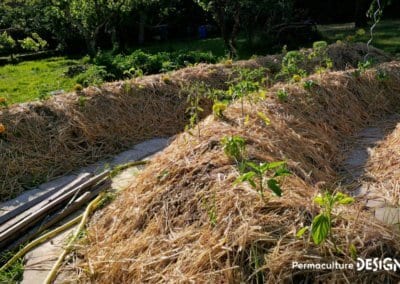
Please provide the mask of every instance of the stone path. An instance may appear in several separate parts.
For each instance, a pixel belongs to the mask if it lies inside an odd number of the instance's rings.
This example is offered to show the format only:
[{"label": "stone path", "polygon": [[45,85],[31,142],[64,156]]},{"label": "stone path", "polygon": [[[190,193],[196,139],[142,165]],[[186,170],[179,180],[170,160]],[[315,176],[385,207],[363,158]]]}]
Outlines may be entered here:
[{"label": "stone path", "polygon": [[[396,201],[391,192],[397,190],[400,186],[400,173],[390,176],[391,183],[383,178],[377,177],[374,171],[384,163],[384,156],[389,154],[387,147],[379,147],[385,144],[387,139],[391,139],[393,134],[400,133],[400,115],[392,115],[390,117],[362,130],[355,138],[355,142],[347,153],[347,158],[344,164],[345,176],[344,185],[348,185],[351,195],[364,200],[366,207],[373,212],[376,218],[388,224],[400,224],[400,205],[398,200]],[[400,168],[400,152],[394,152],[390,154],[396,165]],[[387,194],[383,194],[386,190]]]},{"label": "stone path", "polygon": [[[0,216],[5,213],[36,197],[46,193],[58,187],[66,184],[74,179],[79,175],[87,173],[95,173],[101,171],[107,165],[112,167],[134,161],[147,159],[157,152],[160,151],[169,144],[169,140],[164,138],[152,139],[136,145],[131,149],[121,153],[113,158],[95,164],[81,169],[69,175],[62,177],[41,185],[37,188],[26,192],[17,198],[4,203],[0,205]],[[43,283],[48,274],[58,257],[62,252],[64,246],[69,238],[73,233],[76,226],[60,234],[48,242],[44,243],[30,251],[24,258],[24,274],[22,283],[27,284],[39,284]],[[145,166],[137,166],[126,169],[122,171],[112,179],[112,188],[118,191],[127,188],[133,182],[135,177]],[[65,223],[74,217],[83,212],[84,208],[80,212],[76,212],[73,216],[69,216],[68,220],[65,220],[61,223]]]}]

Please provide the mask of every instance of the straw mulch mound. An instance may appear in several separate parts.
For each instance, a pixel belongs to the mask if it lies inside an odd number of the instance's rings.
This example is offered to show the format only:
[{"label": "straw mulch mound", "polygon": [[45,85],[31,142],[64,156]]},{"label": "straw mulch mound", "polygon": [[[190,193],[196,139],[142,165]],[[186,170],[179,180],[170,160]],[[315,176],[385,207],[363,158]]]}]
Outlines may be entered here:
[{"label": "straw mulch mound", "polygon": [[332,59],[335,70],[343,70],[347,68],[357,67],[358,63],[362,62],[366,59],[371,60],[376,63],[388,61],[390,60],[390,57],[382,51],[371,46],[368,48],[366,44],[362,43],[347,44],[345,43],[337,43],[329,46],[327,51],[327,55]]},{"label": "straw mulch mound", "polygon": [[[372,121],[379,119],[398,108],[400,103],[400,61],[378,66],[388,74],[388,80],[384,82],[377,80],[377,70],[370,70],[358,77],[352,71],[328,73],[310,78],[318,84],[308,91],[304,90],[301,84],[279,85],[272,88],[264,101],[254,94],[251,104],[245,103],[245,110],[250,119],[244,126],[239,122],[242,118],[240,104],[234,104],[225,111],[223,120],[210,117],[201,122],[201,139],[183,133],[165,150],[153,159],[149,166],[140,174],[130,188],[123,192],[118,199],[96,215],[90,227],[84,245],[77,248],[77,256],[83,258],[77,269],[79,281],[97,283],[242,283],[246,282],[289,283],[343,282],[354,283],[366,281],[377,283],[398,279],[399,274],[383,272],[358,272],[350,270],[320,271],[295,270],[291,268],[292,261],[313,263],[336,261],[343,263],[353,263],[348,249],[354,244],[358,257],[400,257],[399,233],[378,222],[358,203],[337,209],[334,214],[341,214],[334,222],[331,239],[320,246],[315,246],[306,238],[296,239],[296,231],[309,224],[320,209],[312,203],[313,196],[325,190],[336,190],[335,184],[339,176],[338,166],[344,159],[340,147],[355,133]],[[283,197],[274,197],[266,190],[267,201],[261,199],[260,195],[246,183],[234,185],[238,172],[237,166],[224,154],[220,140],[229,135],[238,135],[246,138],[248,158],[254,161],[269,161],[286,160],[293,175],[282,180]],[[286,103],[276,99],[276,92],[283,88],[289,93]],[[256,112],[262,112],[270,118],[272,124],[266,125]],[[213,226],[210,217],[215,214],[217,223]]]},{"label": "straw mulch mound", "polygon": [[[188,120],[186,98],[186,94],[181,92],[182,86],[189,85],[195,81],[201,81],[215,88],[226,88],[226,82],[232,73],[233,67],[237,65],[250,68],[258,68],[268,66],[278,68],[279,60],[272,56],[233,64],[206,65],[202,64],[198,66],[181,70],[170,74],[147,76],[133,80],[109,83],[99,87],[90,87],[80,92],[57,96],[45,101],[16,105],[6,109],[0,109],[0,122],[6,126],[6,132],[0,136],[0,201],[8,199],[20,193],[26,187],[34,186],[54,177],[61,175],[119,152],[137,143],[149,138],[171,136],[183,130]],[[202,102],[206,114],[210,113],[210,102]]]},{"label": "straw mulch mound", "polygon": [[[43,102],[28,103],[13,106],[8,109],[0,109],[0,121],[6,128],[6,132],[0,135],[0,193],[0,201],[7,200],[20,193],[26,188],[35,186],[47,180],[107,157],[146,139],[161,136],[171,136],[183,130],[188,118],[186,114],[186,97],[180,94],[182,85],[188,85],[195,81],[202,81],[214,88],[224,89],[232,74],[233,67],[266,68],[266,74],[275,74],[280,70],[281,55],[256,58],[248,61],[241,61],[233,64],[201,65],[185,69],[165,75],[146,76],[135,80],[105,84],[101,88],[93,87],[86,89],[79,93],[72,93],[55,97]],[[347,45],[333,45],[328,48],[352,63],[358,60],[362,48],[357,44],[353,48]],[[388,60],[380,51],[372,51],[371,56],[376,57],[376,62]],[[210,102],[204,102],[205,114],[210,113]]]},{"label": "straw mulch mound", "polygon": [[[396,207],[400,205],[400,116],[396,116],[397,126],[395,123],[394,128],[391,132],[378,146],[373,149],[369,160],[366,166],[366,170],[361,181],[364,188],[366,188],[368,192],[368,199],[378,198],[385,201],[388,205]],[[393,126],[393,121],[389,121],[389,125]]]}]

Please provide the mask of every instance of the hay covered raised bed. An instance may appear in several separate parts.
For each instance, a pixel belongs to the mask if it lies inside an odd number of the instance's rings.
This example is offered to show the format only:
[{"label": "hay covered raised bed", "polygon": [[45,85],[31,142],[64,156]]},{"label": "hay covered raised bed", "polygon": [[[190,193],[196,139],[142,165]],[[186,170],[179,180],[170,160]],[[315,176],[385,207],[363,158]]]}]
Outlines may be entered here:
[{"label": "hay covered raised bed", "polygon": [[[83,243],[77,247],[76,255],[84,259],[76,263],[79,281],[95,283],[187,283],[242,283],[246,282],[289,283],[310,282],[379,283],[398,280],[398,274],[381,271],[325,270],[319,271],[291,269],[292,261],[305,262],[330,262],[353,263],[350,247],[354,246],[358,257],[400,257],[399,232],[379,222],[357,202],[353,205],[339,208],[341,217],[334,222],[331,240],[318,247],[305,238],[297,239],[296,232],[309,223],[319,210],[311,201],[318,192],[337,189],[340,165],[344,159],[340,146],[349,141],[354,134],[369,123],[397,110],[400,105],[400,61],[381,65],[358,76],[353,70],[316,75],[308,77],[316,83],[311,89],[305,90],[302,84],[279,84],[270,89],[267,98],[244,106],[249,117],[247,125],[242,126],[239,122],[242,116],[240,104],[233,104],[225,111],[223,120],[209,116],[201,124],[201,139],[181,133],[167,149],[156,156],[130,187],[93,219]],[[222,137],[237,135],[246,138],[249,158],[256,161],[269,161],[286,160],[293,174],[283,181],[283,197],[270,197],[266,203],[256,191],[246,184],[234,184],[239,173],[236,165],[225,155],[220,142]],[[275,94],[283,88],[288,94],[287,100],[281,103]],[[271,121],[270,126],[264,123],[257,112],[263,112]],[[211,224],[209,212],[211,207],[216,215],[216,223]],[[378,72],[386,72],[387,80],[379,80]]]},{"label": "hay covered raised bed", "polygon": [[[117,153],[137,143],[147,139],[162,136],[172,136],[183,130],[188,118],[186,114],[186,98],[180,95],[182,84],[186,85],[196,81],[202,81],[214,88],[226,88],[226,83],[232,73],[233,67],[238,66],[250,68],[265,67],[272,78],[279,71],[282,55],[262,57],[230,64],[202,65],[186,68],[169,74],[148,76],[128,81],[109,83],[99,87],[91,87],[82,91],[54,97],[46,101],[22,104],[0,109],[0,122],[6,129],[0,136],[0,201],[12,198],[27,188],[35,186],[43,182]],[[328,55],[333,58],[335,68],[343,68],[356,65],[368,49],[362,44],[349,45],[343,44],[329,46]],[[377,62],[386,61],[390,59],[379,50],[371,49],[370,56]],[[310,72],[317,61],[305,67]],[[208,103],[204,115],[211,111]]]}]

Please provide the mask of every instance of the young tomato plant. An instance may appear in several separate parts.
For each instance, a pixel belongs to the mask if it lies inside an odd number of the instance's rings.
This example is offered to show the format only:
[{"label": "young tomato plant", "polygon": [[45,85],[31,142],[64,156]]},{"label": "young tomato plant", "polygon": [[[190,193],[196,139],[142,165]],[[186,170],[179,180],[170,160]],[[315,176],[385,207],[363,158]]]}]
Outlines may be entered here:
[{"label": "young tomato plant", "polygon": [[192,135],[190,129],[197,128],[197,135],[200,140],[201,135],[201,131],[199,123],[201,114],[204,110],[200,105],[201,99],[206,99],[210,92],[208,87],[202,82],[197,82],[189,86],[182,86],[182,92],[187,93],[187,100],[188,106],[185,112],[190,115],[189,120],[189,124],[184,128]]},{"label": "young tomato plant", "polygon": [[[334,194],[327,192],[323,195],[320,195],[314,198],[314,202],[320,206],[321,210],[320,214],[314,217],[311,227],[311,235],[313,240],[316,245],[318,245],[325,241],[329,237],[331,237],[332,223],[336,217],[333,213],[334,208],[338,205],[345,205],[353,203],[354,199],[345,194],[338,192]],[[297,232],[297,237],[301,237],[310,227],[304,227]]]},{"label": "young tomato plant", "polygon": [[229,137],[226,137],[222,138],[221,142],[223,146],[223,149],[225,153],[229,158],[233,160],[238,164],[242,163],[245,159],[245,150],[246,144],[245,139],[239,136],[233,136]]},{"label": "young tomato plant", "polygon": [[[282,196],[282,191],[279,183],[276,178],[282,176],[290,174],[290,172],[286,169],[284,161],[273,162],[269,163],[261,163],[257,164],[252,162],[247,161],[244,165],[247,170],[243,173],[237,178],[236,183],[243,182],[247,182],[264,198],[264,190],[267,188],[271,190],[274,195],[278,196]],[[271,172],[272,170],[273,174],[269,177],[266,177],[267,172]]]},{"label": "young tomato plant", "polygon": [[238,74],[237,78],[231,81],[227,94],[234,100],[239,99],[241,103],[241,108],[242,118],[245,119],[244,106],[244,100],[247,95],[254,92],[258,91],[260,88],[260,84],[264,82],[265,78],[264,77],[265,68],[261,68],[252,70],[245,68],[238,68],[236,70]]}]

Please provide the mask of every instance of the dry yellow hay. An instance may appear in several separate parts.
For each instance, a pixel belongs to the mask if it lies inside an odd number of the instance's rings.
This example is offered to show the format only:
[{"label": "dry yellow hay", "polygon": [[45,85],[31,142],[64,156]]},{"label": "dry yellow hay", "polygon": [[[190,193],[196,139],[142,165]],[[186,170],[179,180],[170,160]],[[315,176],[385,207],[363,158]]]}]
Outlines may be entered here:
[{"label": "dry yellow hay", "polygon": [[371,149],[371,154],[367,164],[365,172],[361,179],[361,183],[368,192],[367,198],[372,199],[376,198],[382,200],[389,206],[397,207],[400,203],[400,116],[396,116],[394,120],[388,121],[388,126],[390,126],[389,133],[375,148]]},{"label": "dry yellow hay", "polygon": [[[109,83],[98,88],[94,86],[84,90],[79,94],[72,93],[55,97],[43,102],[28,103],[12,106],[8,109],[0,109],[0,122],[6,130],[0,137],[0,201],[7,200],[23,191],[25,187],[33,186],[119,152],[143,140],[159,136],[171,136],[181,131],[187,121],[185,98],[180,96],[181,84],[189,84],[194,81],[202,81],[214,88],[226,88],[226,82],[232,74],[232,67],[237,66],[251,68],[268,67],[268,73],[274,75],[280,68],[281,55],[262,57],[247,61],[240,61],[233,64],[201,65],[174,72],[170,74],[148,76],[130,81]],[[354,65],[366,50],[365,45],[335,45],[329,46],[329,52],[335,56],[334,61],[339,63],[342,57]],[[371,56],[378,62],[387,61],[388,57],[378,50],[371,48]],[[338,68],[345,67],[340,62]],[[205,113],[209,113],[209,106]]]},{"label": "dry yellow hay", "polygon": [[[321,271],[291,270],[291,262],[353,262],[348,249],[353,244],[359,257],[400,257],[399,232],[376,221],[359,203],[340,209],[341,215],[333,225],[333,243],[329,241],[318,247],[304,239],[296,239],[296,231],[309,224],[319,209],[312,204],[313,197],[324,189],[335,190],[339,178],[338,167],[344,160],[340,145],[348,142],[351,136],[369,123],[397,110],[400,104],[400,62],[392,62],[378,66],[388,74],[388,81],[378,81],[376,70],[369,70],[357,78],[352,70],[310,76],[317,84],[308,92],[299,84],[282,84],[274,86],[266,99],[246,103],[245,109],[250,121],[244,126],[240,126],[241,112],[239,104],[233,104],[225,112],[226,119],[219,120],[209,116],[201,124],[201,139],[184,134],[179,135],[170,146],[154,158],[148,167],[136,179],[133,185],[121,194],[117,200],[97,214],[88,230],[87,240],[77,250],[77,256],[84,258],[78,265],[77,273],[81,282],[102,283],[241,283],[261,281],[268,283],[330,282],[349,283],[382,283],[386,281],[398,281],[398,274],[381,271],[373,272],[357,272],[350,270]],[[246,184],[233,185],[238,173],[237,168],[224,154],[220,141],[226,135],[238,135],[247,139],[248,155],[251,160],[266,161],[286,160],[293,174],[283,181],[283,198],[272,197],[265,203],[255,191]],[[287,102],[279,102],[275,92],[284,88],[289,95]],[[217,218],[214,228],[208,217],[210,208],[214,208]],[[270,118],[271,124],[266,126],[256,112],[262,112]],[[260,268],[256,266],[255,261],[261,262]]]}]

